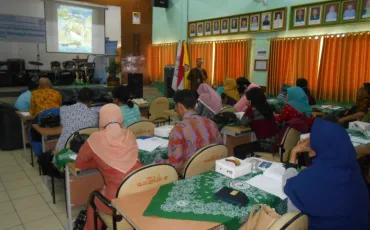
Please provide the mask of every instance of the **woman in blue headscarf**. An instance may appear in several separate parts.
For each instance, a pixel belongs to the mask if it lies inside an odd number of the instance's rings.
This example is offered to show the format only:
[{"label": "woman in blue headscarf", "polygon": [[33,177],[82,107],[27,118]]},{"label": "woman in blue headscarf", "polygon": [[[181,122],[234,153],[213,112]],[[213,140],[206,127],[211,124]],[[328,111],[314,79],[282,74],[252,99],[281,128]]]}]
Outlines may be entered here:
[{"label": "woman in blue headscarf", "polygon": [[[293,211],[299,211],[307,215],[309,219],[309,230],[321,229],[350,230],[369,230],[369,196],[365,182],[361,174],[360,169],[356,161],[356,152],[346,131],[337,124],[322,120],[317,118],[312,128],[310,138],[302,141],[291,151],[289,163],[286,164],[286,170],[283,179],[284,192],[288,197],[288,212]],[[312,166],[299,173],[295,170],[297,157],[301,152],[309,152],[310,157],[314,156]]]},{"label": "woman in blue headscarf", "polygon": [[287,103],[283,108],[280,113],[276,118],[277,122],[281,123],[286,122],[298,117],[306,120],[311,124],[313,123],[312,110],[308,102],[308,100],[307,96],[304,92],[300,87],[291,87],[287,89]]}]

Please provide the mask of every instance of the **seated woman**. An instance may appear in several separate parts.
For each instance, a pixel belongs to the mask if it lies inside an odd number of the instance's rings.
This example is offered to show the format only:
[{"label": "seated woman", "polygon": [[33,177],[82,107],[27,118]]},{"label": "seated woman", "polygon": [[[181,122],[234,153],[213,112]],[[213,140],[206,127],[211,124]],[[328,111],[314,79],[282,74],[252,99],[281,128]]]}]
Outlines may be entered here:
[{"label": "seated woman", "polygon": [[261,87],[256,84],[252,83],[246,88],[245,87],[245,92],[242,94],[244,94],[241,98],[234,106],[237,112],[245,112],[248,107],[247,102],[247,100],[246,93],[250,91],[251,89],[255,88],[259,88]]},{"label": "seated woman", "polygon": [[[309,224],[308,229],[359,229],[369,229],[369,196],[364,179],[361,174],[360,169],[356,161],[356,152],[346,131],[337,124],[319,119],[314,122],[311,132],[310,139],[299,142],[297,146],[292,149],[289,162],[286,166],[286,170],[283,177],[284,192],[288,197],[288,212],[296,211],[301,212],[307,215],[309,219]],[[296,157],[304,152],[309,152],[309,156],[313,157],[313,164],[299,173],[296,169]]]},{"label": "seated woman", "polygon": [[357,119],[362,119],[368,112],[370,105],[370,83],[364,83],[362,87],[358,90],[356,101],[356,105],[352,106],[349,110],[347,110],[344,114],[337,122],[345,127],[348,127],[349,122],[359,120]]},{"label": "seated woman", "polygon": [[216,113],[217,114],[221,109],[222,107],[222,100],[220,95],[211,87],[207,84],[206,83],[202,83],[198,88],[197,92],[199,96],[198,101],[197,107],[196,108],[196,112],[200,115],[209,119],[212,119]]},{"label": "seated woman", "polygon": [[288,103],[282,109],[280,114],[276,115],[276,119],[278,123],[283,123],[291,120],[298,117],[307,121],[310,125],[311,126],[313,122],[312,111],[312,110],[308,102],[308,99],[306,95],[302,89],[298,87],[291,87],[287,89],[287,101]]},{"label": "seated woman", "polygon": [[257,137],[258,141],[253,142],[246,144],[240,145],[234,148],[234,156],[240,159],[244,159],[255,152],[269,152],[273,153],[277,151],[277,147],[275,143],[275,138],[279,131],[274,117],[273,112],[266,99],[264,92],[259,88],[254,88],[248,91],[246,95],[248,99],[247,104],[249,105],[241,121],[242,124],[249,124],[255,133]]},{"label": "seated woman", "polygon": [[[143,166],[142,165],[139,160],[138,151],[135,135],[126,129],[122,127],[123,119],[121,111],[117,105],[111,104],[107,104],[101,108],[99,122],[100,131],[93,133],[81,148],[79,152],[75,163],[78,168],[84,170],[96,168],[100,171],[104,178],[106,186],[100,191],[106,198],[110,200],[115,197],[118,188],[123,179],[133,171]],[[90,230],[94,230],[93,207],[88,207],[87,221],[86,222],[85,229]],[[107,207],[96,198],[95,203],[98,209],[108,214],[112,212]]]},{"label": "seated woman", "polygon": [[123,116],[124,122],[124,127],[126,128],[132,124],[141,120],[141,114],[139,109],[137,105],[134,104],[130,97],[130,93],[129,88],[121,85],[116,87],[112,90],[113,102],[120,107]]},{"label": "seated woman", "polygon": [[296,85],[301,88],[305,92],[307,96],[309,101],[309,105],[316,105],[316,102],[313,96],[312,96],[308,87],[308,81],[304,78],[300,78],[296,80]]},{"label": "seated woman", "polygon": [[224,85],[224,90],[222,94],[222,97],[224,104],[228,105],[233,106],[240,100],[240,95],[239,95],[237,83],[235,79],[227,78]]}]

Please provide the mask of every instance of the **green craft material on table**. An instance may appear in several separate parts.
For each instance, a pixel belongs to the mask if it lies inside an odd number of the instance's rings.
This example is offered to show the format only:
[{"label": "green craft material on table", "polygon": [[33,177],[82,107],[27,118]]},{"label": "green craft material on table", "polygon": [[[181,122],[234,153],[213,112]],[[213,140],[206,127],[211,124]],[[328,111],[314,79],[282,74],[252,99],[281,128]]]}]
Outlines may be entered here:
[{"label": "green craft material on table", "polygon": [[143,165],[147,165],[155,163],[161,162],[168,159],[168,148],[158,148],[151,152],[150,152],[142,150],[139,150],[139,157]]},{"label": "green craft material on table", "polygon": [[55,158],[55,162],[57,166],[59,169],[63,168],[63,166],[69,163],[71,163],[75,162],[76,156],[77,158],[77,153],[76,153],[69,149],[65,148],[56,154]]},{"label": "green craft material on table", "polygon": [[[160,188],[143,214],[145,216],[154,216],[162,218],[214,222],[221,223],[228,229],[237,229],[245,222],[250,211],[255,204],[266,204],[275,209],[281,215],[286,213],[287,209],[287,199],[281,200],[280,198],[251,186],[245,182],[255,176],[263,172],[247,175],[236,179],[232,179],[222,175],[214,171],[211,171],[197,176],[162,186]],[[215,199],[214,194],[225,186],[235,189],[244,193],[249,197],[249,203],[247,206],[238,206]]]}]

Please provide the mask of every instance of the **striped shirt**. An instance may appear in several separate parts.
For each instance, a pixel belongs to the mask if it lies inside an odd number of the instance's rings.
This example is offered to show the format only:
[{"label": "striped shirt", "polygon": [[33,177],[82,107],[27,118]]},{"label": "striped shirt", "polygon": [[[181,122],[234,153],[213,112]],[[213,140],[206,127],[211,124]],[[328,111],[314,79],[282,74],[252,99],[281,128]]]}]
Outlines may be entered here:
[{"label": "striped shirt", "polygon": [[217,126],[214,122],[208,119],[198,115],[194,113],[186,113],[182,121],[182,122],[176,124],[172,130],[169,136],[169,144],[168,151],[169,163],[175,167],[178,172],[182,173],[183,168],[187,162],[196,151],[207,145],[212,144],[223,144],[222,138]]}]

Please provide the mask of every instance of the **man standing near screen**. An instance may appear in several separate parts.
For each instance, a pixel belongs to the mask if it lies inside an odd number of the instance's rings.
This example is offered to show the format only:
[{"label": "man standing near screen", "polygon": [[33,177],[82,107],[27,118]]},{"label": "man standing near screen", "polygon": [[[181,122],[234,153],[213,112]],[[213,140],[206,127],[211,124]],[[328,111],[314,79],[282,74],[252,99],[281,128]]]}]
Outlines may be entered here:
[{"label": "man standing near screen", "polygon": [[205,69],[202,69],[203,60],[202,58],[198,58],[196,61],[196,67],[192,69],[191,70],[187,78],[190,82],[190,86],[192,91],[196,92],[200,84],[207,80],[207,73]]}]

